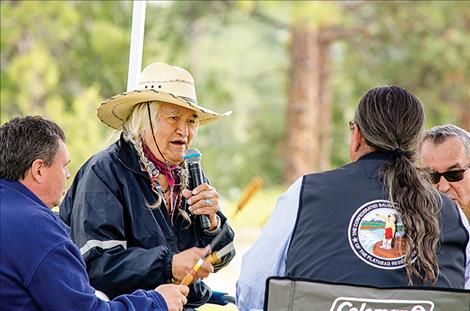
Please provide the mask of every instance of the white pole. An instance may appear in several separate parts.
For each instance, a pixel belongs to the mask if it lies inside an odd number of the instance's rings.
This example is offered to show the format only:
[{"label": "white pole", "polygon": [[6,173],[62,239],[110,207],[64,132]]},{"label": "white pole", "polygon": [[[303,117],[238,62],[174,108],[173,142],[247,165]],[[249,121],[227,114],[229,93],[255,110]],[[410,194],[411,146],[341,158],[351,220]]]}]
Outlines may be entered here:
[{"label": "white pole", "polygon": [[137,89],[138,77],[140,73],[142,65],[143,43],[144,35],[145,19],[146,1],[144,0],[133,1],[132,29],[131,31],[130,50],[129,61],[128,76],[127,91],[131,91]]}]

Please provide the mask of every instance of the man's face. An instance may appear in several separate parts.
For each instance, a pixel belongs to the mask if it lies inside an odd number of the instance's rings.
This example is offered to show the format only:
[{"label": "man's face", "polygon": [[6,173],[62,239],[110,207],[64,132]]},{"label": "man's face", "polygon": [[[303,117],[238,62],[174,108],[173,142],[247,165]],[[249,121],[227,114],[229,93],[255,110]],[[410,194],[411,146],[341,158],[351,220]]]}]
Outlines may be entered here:
[{"label": "man's face", "polygon": [[69,155],[65,143],[59,139],[59,146],[56,154],[53,159],[53,163],[49,167],[45,167],[44,172],[47,183],[46,188],[44,192],[43,200],[49,208],[51,208],[58,205],[65,192],[66,180],[71,177],[68,169],[68,165],[70,161]]},{"label": "man's face", "polygon": [[157,120],[153,120],[154,136],[159,148],[165,159],[163,159],[156,147],[150,129],[144,135],[145,142],[155,156],[162,162],[166,159],[173,165],[178,164],[183,161],[185,151],[189,148],[190,143],[197,132],[198,126],[198,119],[197,114],[193,111],[177,105],[169,104],[161,104],[157,116]]},{"label": "man's face", "polygon": [[[441,173],[452,170],[456,170],[466,168],[470,163],[470,159],[467,155],[465,147],[459,137],[449,137],[439,144],[435,144],[427,139],[424,143],[421,152],[421,161],[422,167],[430,169],[435,172]],[[442,175],[439,182],[434,185],[437,190],[446,194],[463,209],[470,208],[470,169],[465,171],[463,180],[455,182],[450,182],[445,179]]]}]

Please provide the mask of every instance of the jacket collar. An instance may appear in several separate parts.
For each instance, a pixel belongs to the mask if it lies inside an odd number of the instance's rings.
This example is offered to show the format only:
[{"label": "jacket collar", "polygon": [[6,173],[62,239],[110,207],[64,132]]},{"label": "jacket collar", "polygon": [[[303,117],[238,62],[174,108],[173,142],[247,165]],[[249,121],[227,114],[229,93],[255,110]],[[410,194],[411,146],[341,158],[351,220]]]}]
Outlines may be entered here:
[{"label": "jacket collar", "polygon": [[365,155],[358,159],[355,163],[364,169],[365,172],[368,177],[373,178],[377,177],[378,172],[377,170],[385,164],[391,158],[391,154],[379,151],[375,151]]},{"label": "jacket collar", "polygon": [[132,144],[125,140],[121,134],[120,140],[116,142],[118,150],[117,153],[118,160],[128,169],[139,175],[143,176],[148,177],[143,170],[142,171],[140,162],[137,155],[136,151],[132,145]]},{"label": "jacket collar", "polygon": [[390,159],[391,157],[391,153],[384,152],[380,151],[373,151],[375,152],[371,152],[364,155],[360,158],[359,157],[358,161],[369,160],[384,160],[386,161]]},{"label": "jacket collar", "polygon": [[34,193],[28,188],[18,181],[1,178],[0,179],[0,184],[11,189],[24,195],[34,201],[48,210],[50,210],[49,209],[45,203]]},{"label": "jacket collar", "polygon": [[61,218],[48,207],[37,195],[24,185],[21,182],[2,178],[0,178],[0,184],[4,187],[10,188],[12,190],[20,193],[37,203],[40,207],[38,208],[42,209],[51,215],[57,222],[65,232],[67,236],[70,236],[70,227],[63,222]]}]

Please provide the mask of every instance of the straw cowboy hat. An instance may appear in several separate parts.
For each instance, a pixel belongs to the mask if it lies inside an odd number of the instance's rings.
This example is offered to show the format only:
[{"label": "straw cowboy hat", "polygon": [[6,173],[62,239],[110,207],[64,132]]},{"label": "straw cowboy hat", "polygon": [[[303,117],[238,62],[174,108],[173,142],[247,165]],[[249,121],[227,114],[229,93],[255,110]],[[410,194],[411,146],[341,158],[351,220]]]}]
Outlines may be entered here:
[{"label": "straw cowboy hat", "polygon": [[190,73],[184,69],[176,66],[172,66],[164,63],[151,63],[141,72],[138,85],[137,90],[126,92],[112,97],[102,102],[97,110],[97,114],[100,120],[107,125],[116,129],[120,129],[125,121],[131,113],[134,106],[140,103],[152,101],[159,101],[178,105],[188,109],[196,111],[199,120],[199,124],[205,124],[216,120],[231,114],[231,111],[220,114],[203,107],[199,105],[197,101],[194,80]]}]

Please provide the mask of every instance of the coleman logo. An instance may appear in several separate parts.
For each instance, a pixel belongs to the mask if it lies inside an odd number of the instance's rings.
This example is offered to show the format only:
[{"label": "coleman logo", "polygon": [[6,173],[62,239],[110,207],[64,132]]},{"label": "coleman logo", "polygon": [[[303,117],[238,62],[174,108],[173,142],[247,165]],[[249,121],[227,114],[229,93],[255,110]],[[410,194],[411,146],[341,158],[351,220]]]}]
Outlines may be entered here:
[{"label": "coleman logo", "polygon": [[421,300],[387,299],[369,299],[363,298],[341,297],[337,297],[333,303],[329,311],[434,311],[434,305],[433,301]]},{"label": "coleman logo", "polygon": [[349,226],[348,235],[349,242],[352,249],[358,258],[370,265],[382,269],[398,269],[404,267],[404,260],[406,248],[405,231],[400,215],[394,208],[391,202],[386,200],[375,200],[366,203],[359,207],[351,218]]}]

